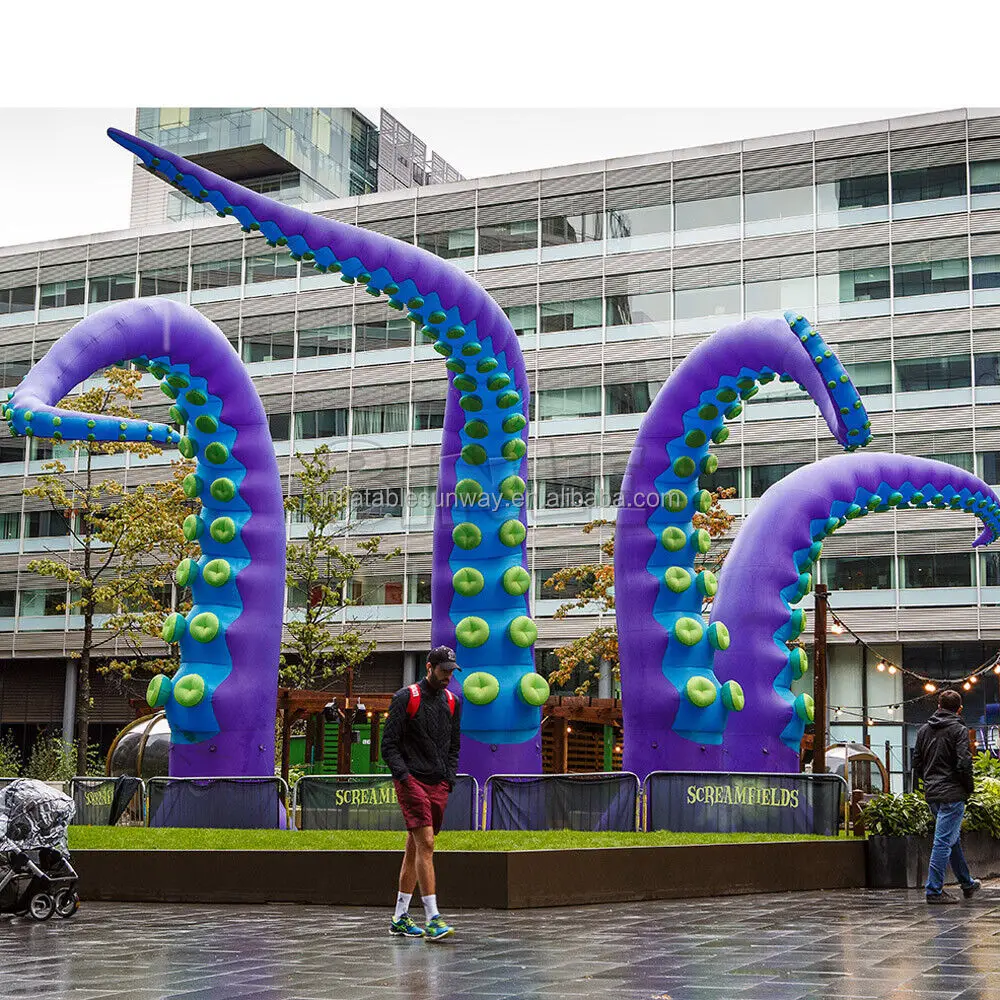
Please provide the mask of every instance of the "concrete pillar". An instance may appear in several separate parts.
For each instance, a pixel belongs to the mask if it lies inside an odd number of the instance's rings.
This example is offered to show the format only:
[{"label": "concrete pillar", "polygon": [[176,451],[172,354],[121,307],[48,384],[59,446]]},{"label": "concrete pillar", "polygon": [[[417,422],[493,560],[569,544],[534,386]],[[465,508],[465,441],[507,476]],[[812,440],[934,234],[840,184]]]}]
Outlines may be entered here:
[{"label": "concrete pillar", "polygon": [[404,652],[403,665],[403,687],[418,682],[417,661],[418,657],[416,652]]},{"label": "concrete pillar", "polygon": [[69,744],[73,742],[75,730],[77,691],[78,661],[71,658],[66,660],[62,730],[63,740]]},{"label": "concrete pillar", "polygon": [[609,699],[613,697],[612,688],[612,671],[610,662],[603,658],[600,663],[598,683],[598,697],[604,699]]}]

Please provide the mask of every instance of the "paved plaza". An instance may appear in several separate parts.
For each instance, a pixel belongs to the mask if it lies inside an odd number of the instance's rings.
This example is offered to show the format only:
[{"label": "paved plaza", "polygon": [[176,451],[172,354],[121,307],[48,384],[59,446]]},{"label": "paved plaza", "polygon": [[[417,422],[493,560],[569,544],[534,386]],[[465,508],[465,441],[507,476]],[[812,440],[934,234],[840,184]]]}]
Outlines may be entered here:
[{"label": "paved plaza", "polygon": [[949,907],[927,907],[920,892],[850,890],[505,912],[487,911],[446,912],[459,931],[453,938],[434,944],[394,939],[387,936],[388,909],[277,905],[247,907],[95,903],[85,905],[74,919],[41,925],[0,917],[0,997],[36,1000],[118,998],[206,1000],[472,1000],[588,998],[615,1000],[812,1000],[846,998],[880,1000],[1000,1000],[1000,883],[992,883],[971,903]]}]

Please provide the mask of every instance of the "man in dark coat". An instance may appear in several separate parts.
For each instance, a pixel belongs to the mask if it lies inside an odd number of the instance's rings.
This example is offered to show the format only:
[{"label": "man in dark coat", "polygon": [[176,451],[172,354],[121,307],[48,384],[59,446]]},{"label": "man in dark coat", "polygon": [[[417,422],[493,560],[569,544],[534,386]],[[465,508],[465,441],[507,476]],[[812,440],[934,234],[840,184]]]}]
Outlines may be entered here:
[{"label": "man in dark coat", "polygon": [[[381,744],[382,758],[391,770],[397,797],[408,832],[394,917],[390,924],[390,934],[402,937],[422,937],[428,940],[438,940],[454,933],[438,912],[433,861],[434,837],[440,831],[449,794],[455,785],[460,745],[461,701],[447,688],[454,670],[459,670],[452,648],[442,646],[431,650],[426,665],[426,676],[419,683],[403,688],[394,695],[386,720]],[[421,927],[409,916],[408,907],[419,880],[427,926]]]},{"label": "man in dark coat", "polygon": [[966,801],[973,790],[973,772],[968,730],[959,717],[963,707],[961,696],[955,690],[945,690],[939,697],[938,709],[931,718],[918,732],[912,762],[914,779],[923,779],[925,798],[935,818],[934,839],[925,891],[927,904],[958,904],[958,899],[943,890],[944,874],[949,861],[966,899],[972,897],[981,887],[981,882],[971,877],[961,846],[960,833]]}]

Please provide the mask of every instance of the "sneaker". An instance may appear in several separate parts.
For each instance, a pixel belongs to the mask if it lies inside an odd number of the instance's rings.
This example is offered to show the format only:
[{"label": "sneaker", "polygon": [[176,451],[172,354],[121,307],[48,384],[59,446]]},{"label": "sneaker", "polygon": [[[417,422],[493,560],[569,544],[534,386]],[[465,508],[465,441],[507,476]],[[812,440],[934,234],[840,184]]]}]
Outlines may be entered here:
[{"label": "sneaker", "polygon": [[960,901],[955,897],[944,891],[940,893],[931,895],[930,893],[926,897],[926,902],[932,905],[936,904],[940,905],[945,904],[956,904]]},{"label": "sneaker", "polygon": [[974,896],[982,887],[982,882],[975,878],[969,885],[963,886],[962,890],[964,898],[968,899]]},{"label": "sneaker", "polygon": [[391,919],[389,933],[393,936],[399,936],[411,938],[419,938],[424,937],[425,933],[424,929],[413,920],[408,913],[404,913],[401,917]]},{"label": "sneaker", "polygon": [[437,915],[428,920],[423,934],[426,940],[431,941],[441,939],[454,933],[454,929],[446,923],[440,915]]}]

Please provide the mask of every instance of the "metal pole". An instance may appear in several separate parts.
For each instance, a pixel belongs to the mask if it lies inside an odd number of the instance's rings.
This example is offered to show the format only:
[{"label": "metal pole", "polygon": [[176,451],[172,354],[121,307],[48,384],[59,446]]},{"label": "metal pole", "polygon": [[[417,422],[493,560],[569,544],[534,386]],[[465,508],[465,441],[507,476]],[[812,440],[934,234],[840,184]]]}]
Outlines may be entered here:
[{"label": "metal pole", "polygon": [[75,729],[77,694],[77,684],[78,662],[72,658],[67,658],[65,675],[62,729],[62,738],[64,743],[71,746],[74,740]]},{"label": "metal pole", "polygon": [[814,657],[814,740],[813,773],[827,773],[825,754],[827,735],[827,610],[828,590],[825,584],[820,583],[815,586]]}]

